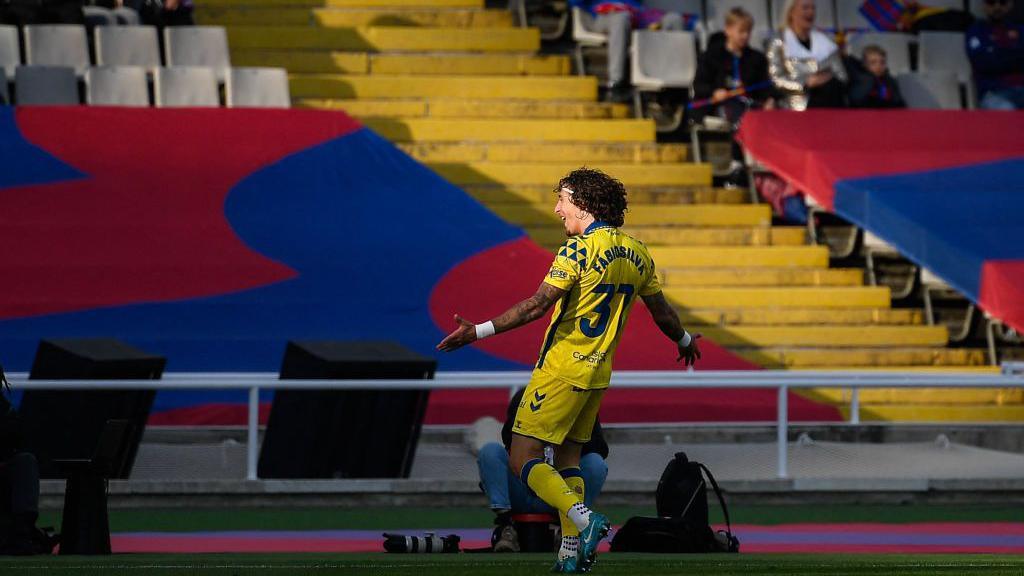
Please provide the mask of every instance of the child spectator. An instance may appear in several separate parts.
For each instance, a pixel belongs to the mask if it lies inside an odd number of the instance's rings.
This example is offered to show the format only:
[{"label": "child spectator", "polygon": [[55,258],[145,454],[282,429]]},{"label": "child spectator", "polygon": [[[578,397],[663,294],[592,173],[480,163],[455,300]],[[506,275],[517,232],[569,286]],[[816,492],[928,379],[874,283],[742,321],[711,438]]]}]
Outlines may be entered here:
[{"label": "child spectator", "polygon": [[[750,108],[773,108],[767,58],[760,52],[749,47],[749,42],[754,23],[753,17],[741,7],[734,7],[726,15],[724,33],[715,34],[710,40],[707,49],[699,61],[694,81],[694,93],[697,101],[710,100],[710,113],[725,118],[735,131],[743,114]],[[741,183],[744,176],[742,148],[733,140],[729,180],[734,183]]]},{"label": "child spectator", "polygon": [[986,109],[1011,110],[1024,109],[1024,26],[1010,22],[1007,17],[1013,8],[1013,0],[986,0],[983,4],[987,19],[975,22],[968,30],[966,36],[966,49],[972,65],[980,107]]},{"label": "child spectator", "polygon": [[861,62],[851,59],[850,73],[851,79],[849,94],[850,106],[862,108],[903,108],[905,105],[896,82],[889,72],[887,65],[887,55],[883,48],[876,45],[869,45],[863,49]]}]

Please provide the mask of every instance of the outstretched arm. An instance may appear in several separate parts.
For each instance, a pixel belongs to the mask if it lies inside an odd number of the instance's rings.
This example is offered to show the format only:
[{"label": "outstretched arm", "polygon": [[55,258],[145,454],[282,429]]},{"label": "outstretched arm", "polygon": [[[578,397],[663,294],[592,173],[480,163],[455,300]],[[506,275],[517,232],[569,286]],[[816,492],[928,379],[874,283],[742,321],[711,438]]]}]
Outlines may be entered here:
[{"label": "outstretched arm", "polygon": [[683,328],[676,312],[666,300],[662,291],[660,291],[652,295],[642,297],[656,324],[662,332],[677,345],[679,356],[677,360],[684,360],[684,365],[689,366],[693,365],[701,356],[698,346],[697,340],[701,338],[701,334],[694,334],[687,340],[687,333]]},{"label": "outstretched arm", "polygon": [[[566,291],[546,283],[541,283],[536,293],[532,296],[516,304],[504,313],[492,320],[494,333],[500,333],[519,327],[544,316],[551,306],[565,294]],[[438,350],[448,352],[453,351],[478,339],[476,325],[456,314],[455,319],[458,324],[456,329],[437,345]]]}]

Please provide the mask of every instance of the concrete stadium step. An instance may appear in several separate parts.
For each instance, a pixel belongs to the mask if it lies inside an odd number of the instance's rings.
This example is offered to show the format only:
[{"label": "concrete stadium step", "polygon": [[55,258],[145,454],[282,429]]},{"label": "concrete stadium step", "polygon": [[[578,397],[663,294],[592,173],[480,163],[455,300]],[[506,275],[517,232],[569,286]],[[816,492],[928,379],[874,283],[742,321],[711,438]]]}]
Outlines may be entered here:
[{"label": "concrete stadium step", "polygon": [[[618,143],[479,143],[415,142],[397,144],[401,149],[418,160],[425,162],[501,162],[600,163],[639,163],[646,164],[687,162],[689,154],[686,144]],[[542,187],[516,187],[523,192],[509,195],[511,201],[524,199],[531,202],[542,202],[550,200],[553,194],[550,186]],[[746,199],[748,195],[736,189],[729,189],[730,195]],[[629,198],[632,203],[635,191],[631,188]],[[493,186],[479,189],[494,190]]]},{"label": "concrete stadium step", "polygon": [[[861,421],[925,422],[1018,422],[1024,419],[1024,405],[935,405],[931,406],[911,405],[903,406],[874,406],[862,407],[861,414]],[[848,418],[848,410],[842,409],[844,416]]]},{"label": "concrete stadium step", "polygon": [[[672,269],[658,268],[659,276],[664,286],[681,287],[698,286],[863,286],[863,271],[859,269],[822,269],[818,268],[798,269],[724,269],[717,268],[707,269]],[[753,229],[757,232],[765,229]],[[685,234],[690,231],[679,231]],[[643,240],[647,245],[652,243]]]},{"label": "concrete stadium step", "polygon": [[[706,248],[702,247],[665,247],[655,246],[650,248],[650,252],[658,268],[728,268],[735,267],[758,268],[827,268],[829,255],[826,247],[818,246],[727,247]],[[660,208],[662,212],[670,210],[682,212],[679,216],[687,215],[696,220],[710,221],[713,217],[711,206],[700,206],[692,215],[682,211],[689,206]],[[730,215],[727,210],[722,210],[720,216],[723,220],[740,217],[735,213]],[[758,224],[747,222],[723,222],[716,224],[720,226]],[[671,220],[683,224],[682,218],[661,216],[659,220]],[[737,210],[746,206],[723,206],[722,208]],[[890,303],[887,302],[879,307],[888,308]],[[814,307],[809,302],[802,307]],[[698,306],[687,303],[690,308]]]},{"label": "concrete stadium step", "polygon": [[[427,163],[430,168],[448,180],[458,185],[491,184],[511,185],[540,184],[554,185],[569,172],[579,167],[579,164],[477,162],[473,163]],[[618,179],[627,186],[706,186],[711,184],[711,164],[677,163],[655,164],[602,164],[602,170]],[[575,127],[570,127],[570,122],[559,122],[563,129],[575,132]],[[647,128],[646,123],[634,126],[641,131]],[[523,121],[514,123],[528,128],[530,123]],[[610,121],[594,124],[606,124],[635,121]],[[589,121],[575,121],[574,124]],[[584,127],[583,136],[588,133]]]},{"label": "concrete stadium step", "polygon": [[[803,229],[754,227],[740,228],[692,228],[632,227],[626,226],[623,231],[651,246],[678,245],[703,246],[763,246],[778,245],[801,246],[805,244]],[[787,270],[772,270],[760,271],[747,269],[731,270],[712,269],[695,272],[691,275],[685,270],[676,271],[675,275],[697,280],[690,284],[717,285],[742,284],[744,280],[752,285],[761,285],[772,277],[780,280],[776,285],[783,284],[782,279],[789,277],[798,277]],[[552,248],[561,245],[566,240],[564,228],[559,224],[545,227],[529,227],[525,230],[536,243]],[[805,279],[814,279],[814,273],[830,272],[826,270],[806,270]],[[859,280],[863,272],[856,269],[856,275]]]},{"label": "concrete stadium step", "polygon": [[682,322],[685,326],[696,325],[758,325],[773,326],[796,325],[920,325],[923,321],[923,315],[920,310],[910,309],[869,308],[826,309],[814,308],[745,308],[706,309],[676,308]]},{"label": "concrete stadium step", "polygon": [[540,49],[539,30],[534,28],[482,28],[379,26],[344,28],[329,28],[305,26],[232,26],[227,28],[229,44],[233,49],[278,49],[395,52],[509,52],[532,53]]},{"label": "concrete stadium step", "polygon": [[[595,101],[597,94],[597,78],[590,77],[443,76],[383,75],[330,75],[311,74],[307,75],[293,75],[289,78],[292,99],[314,98],[327,99],[335,98],[384,99],[446,98],[498,100],[518,99],[529,100],[563,100]],[[571,140],[570,135],[565,133],[561,140]],[[653,141],[653,122],[649,139]]]},{"label": "concrete stadium step", "polygon": [[[747,191],[735,188],[630,186],[628,190],[628,198],[631,206],[650,204],[668,205],[685,204],[728,204],[733,205],[746,204],[750,198]],[[552,207],[555,195],[551,186],[538,185],[532,186],[512,186],[471,185],[462,187],[466,192],[488,205],[497,204],[526,205],[551,203]]]},{"label": "concrete stadium step", "polygon": [[[476,75],[493,76],[497,75],[566,76],[572,68],[568,57],[560,55],[502,54],[375,54],[364,52],[354,52],[311,50],[236,49],[232,46],[231,53],[232,63],[236,66],[265,66],[282,67],[293,73],[349,74],[436,75]],[[629,110],[626,105],[619,105],[618,109]]]},{"label": "concrete stadium step", "polygon": [[[663,225],[724,227],[747,226],[767,226],[770,222],[770,209],[765,205],[641,205],[630,208],[626,222],[631,226]],[[732,266],[739,262],[752,262],[744,265],[779,266],[815,266],[826,267],[828,262],[828,251],[826,247],[759,248],[731,249],[744,252],[733,256],[731,261],[722,266]],[[537,226],[562,222],[553,211],[553,203],[532,205],[491,205],[490,209],[504,219],[521,226]],[[689,263],[688,259],[703,260],[697,253],[702,253],[705,249],[665,248],[651,248],[658,266],[671,266],[675,265],[696,266],[701,264]],[[789,258],[797,259],[790,263]]]},{"label": "concrete stadium step", "polygon": [[243,26],[320,26],[329,28],[371,26],[411,26],[477,28],[511,28],[514,24],[511,12],[506,10],[454,9],[422,8],[418,9],[366,8],[253,7],[210,6],[200,2],[194,9],[196,23],[202,25]]},{"label": "concrete stadium step", "polygon": [[869,367],[884,367],[901,368],[905,366],[979,366],[987,364],[987,353],[983,350],[958,348],[954,349],[946,348],[895,347],[882,349],[872,348],[850,348],[846,349],[779,347],[775,348],[733,348],[732,352],[748,360],[769,368],[811,368],[848,367],[852,368]]},{"label": "concrete stadium step", "polygon": [[590,119],[626,119],[632,116],[626,105],[594,102],[526,100],[496,100],[414,99],[396,100],[382,99],[370,100],[304,98],[295,102],[295,107],[330,110],[340,110],[359,118],[383,117],[388,118],[428,118],[495,119],[552,119],[567,120]]},{"label": "concrete stadium step", "polygon": [[[890,405],[946,405],[950,404],[973,405],[1007,405],[1024,403],[1024,390],[1008,388],[979,389],[975,388],[952,389],[944,388],[925,388],[897,389],[860,389],[859,394],[859,401],[862,407],[876,407]],[[849,389],[816,388],[810,390],[821,400],[838,405],[848,405],[852,395]]]},{"label": "concrete stadium step", "polygon": [[[427,141],[456,142],[468,141],[487,142],[521,142],[525,141],[554,142],[572,139],[608,142],[649,142],[654,140],[654,123],[648,120],[578,120],[568,121],[546,120],[440,119],[421,119],[361,118],[364,124],[382,136],[394,142]],[[711,185],[710,165],[677,165],[682,183]],[[466,184],[499,183],[542,183],[541,181],[524,179],[489,180],[477,178],[459,180]],[[491,169],[481,163],[477,165],[477,174],[500,174],[509,170],[509,164],[491,164]],[[559,166],[552,164],[537,164],[538,170],[529,174],[549,171]],[[474,173],[450,164],[452,171],[448,174]],[[565,175],[564,171],[554,181]],[[435,170],[442,168],[438,165],[434,165]],[[668,181],[670,185],[677,181]]]},{"label": "concrete stadium step", "polygon": [[286,7],[327,8],[382,8],[395,9],[410,8],[414,9],[431,8],[443,9],[448,8],[471,8],[484,9],[485,0],[203,0],[202,5],[207,6],[255,6],[264,7],[269,6]]},{"label": "concrete stadium step", "polygon": [[812,346],[826,348],[840,348],[853,346],[870,348],[902,346],[946,346],[949,336],[943,326],[914,326],[751,326],[705,327],[700,330],[703,336],[722,346],[735,347]]},{"label": "concrete stadium step", "polygon": [[[742,287],[668,287],[664,289],[665,297],[676,306],[687,308],[778,308],[883,308],[889,305],[891,296],[888,287],[865,287],[758,287],[754,288]],[[721,248],[705,248],[704,251],[713,254],[717,252],[737,249]]]}]

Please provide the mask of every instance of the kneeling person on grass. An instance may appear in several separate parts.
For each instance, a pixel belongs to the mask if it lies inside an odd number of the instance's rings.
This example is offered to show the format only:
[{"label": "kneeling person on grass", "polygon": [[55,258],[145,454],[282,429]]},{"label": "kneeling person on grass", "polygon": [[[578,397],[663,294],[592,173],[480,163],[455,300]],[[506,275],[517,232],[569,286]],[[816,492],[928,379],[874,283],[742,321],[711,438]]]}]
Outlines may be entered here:
[{"label": "kneeling person on grass", "polygon": [[[558,183],[555,213],[563,220],[568,241],[560,247],[550,269],[536,293],[493,320],[477,326],[455,314],[459,326],[438,345],[439,350],[452,351],[483,338],[538,320],[554,305],[556,310],[543,342],[536,366],[516,414],[510,452],[510,467],[543,500],[559,511],[563,537],[555,570],[565,572],[589,569],[595,558],[597,545],[610,529],[608,518],[583,505],[584,485],[579,469],[582,445],[589,441],[602,397],[610,382],[612,358],[636,295],[643,299],[660,330],[676,344],[679,356],[688,367],[700,357],[697,340],[683,329],[676,313],[663,296],[652,259],[645,246],[620,230],[627,204],[624,185],[600,171],[583,168],[570,173]],[[544,445],[554,445],[554,467],[544,462]]]}]

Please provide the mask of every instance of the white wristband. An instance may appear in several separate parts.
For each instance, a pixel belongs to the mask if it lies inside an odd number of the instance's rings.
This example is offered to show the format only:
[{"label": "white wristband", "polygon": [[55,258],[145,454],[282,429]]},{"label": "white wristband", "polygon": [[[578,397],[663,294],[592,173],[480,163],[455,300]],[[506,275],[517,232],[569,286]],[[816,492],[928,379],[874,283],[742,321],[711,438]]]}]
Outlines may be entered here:
[{"label": "white wristband", "polygon": [[691,342],[692,338],[690,334],[684,329],[684,334],[682,338],[678,340],[678,344],[683,347],[688,347]]},{"label": "white wristband", "polygon": [[495,329],[492,321],[489,321],[482,324],[476,324],[475,326],[476,336],[477,340],[481,340],[495,334]]}]

